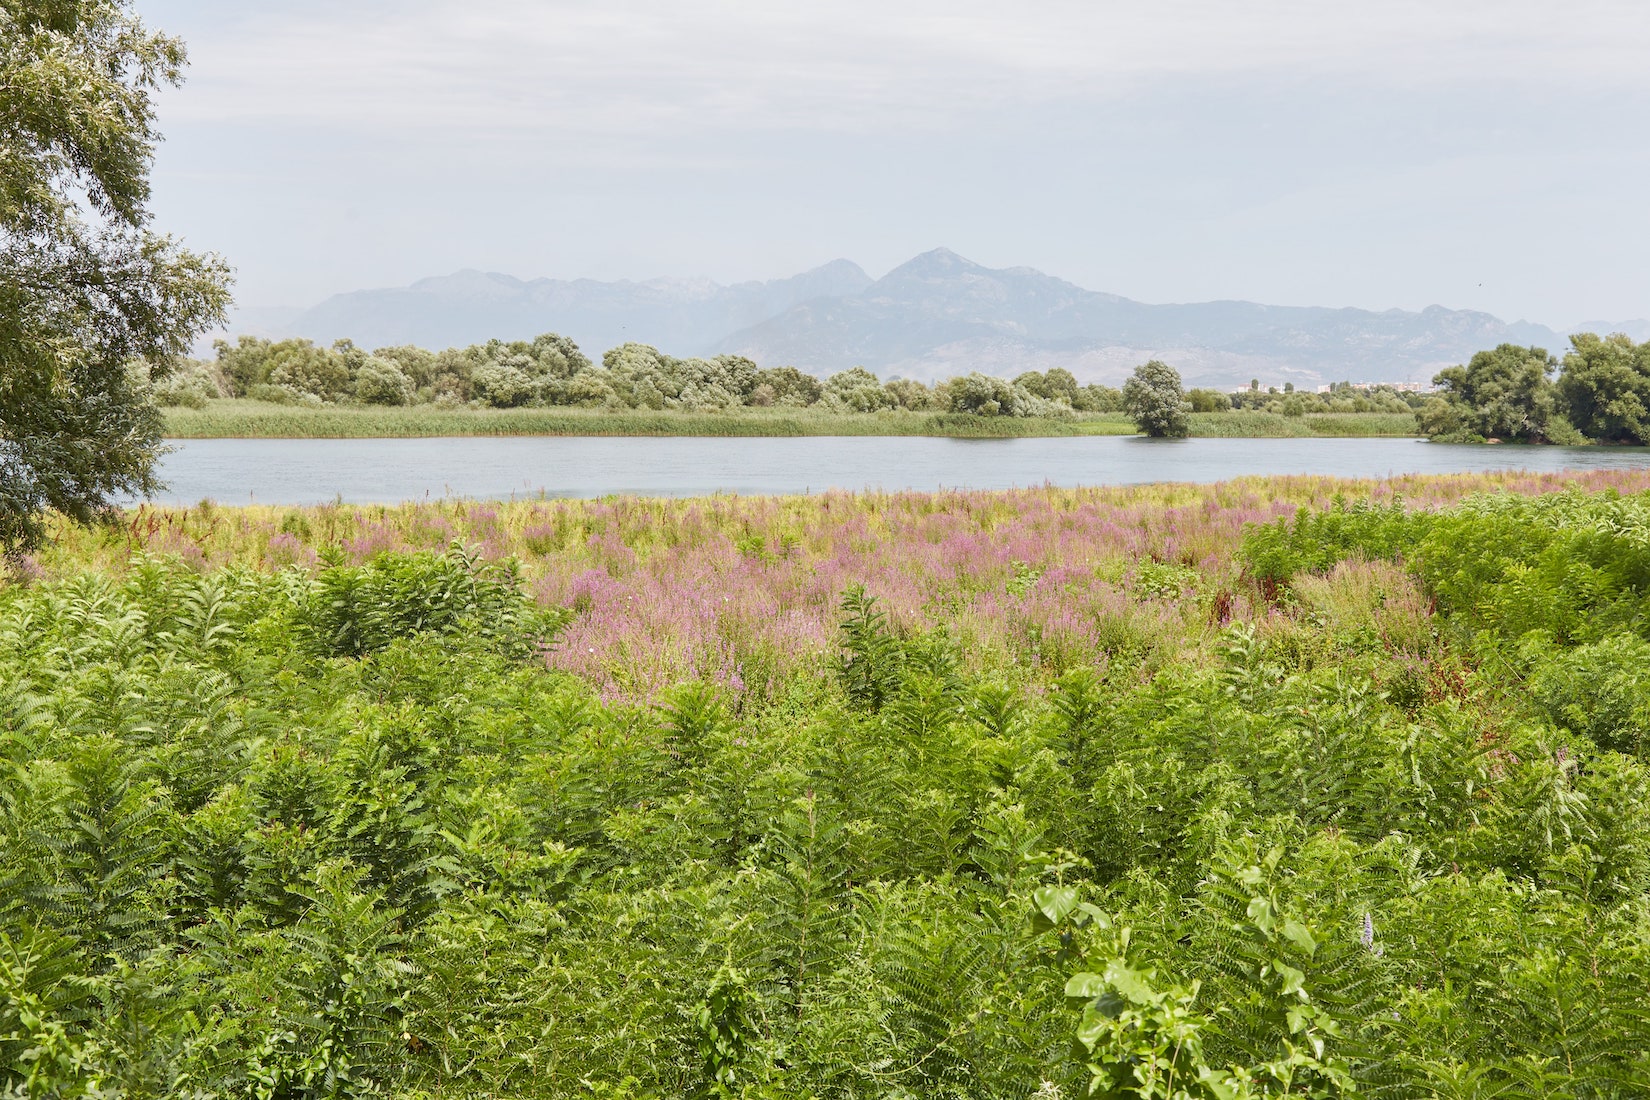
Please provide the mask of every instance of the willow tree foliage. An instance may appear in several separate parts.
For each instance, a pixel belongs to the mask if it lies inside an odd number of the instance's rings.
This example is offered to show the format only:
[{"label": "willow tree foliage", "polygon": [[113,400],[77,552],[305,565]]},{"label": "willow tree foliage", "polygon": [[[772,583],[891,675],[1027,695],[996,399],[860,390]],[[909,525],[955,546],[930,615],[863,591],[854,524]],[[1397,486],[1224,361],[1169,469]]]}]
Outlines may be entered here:
[{"label": "willow tree foliage", "polygon": [[15,553],[39,540],[41,512],[50,508],[84,522],[106,512],[115,496],[152,489],[162,423],[147,395],[148,373],[131,365],[145,360],[160,372],[224,312],[228,274],[221,260],[189,252],[149,227],[150,167],[157,134],[152,96],[159,87],[179,84],[186,54],[180,40],[151,31],[119,0],[0,0],[0,552]]},{"label": "willow tree foliage", "polygon": [[1650,343],[1636,344],[1625,334],[1578,333],[1570,337],[1572,347],[1560,363],[1543,349],[1506,344],[1475,354],[1467,364],[1448,368],[1433,378],[1440,392],[1416,410],[1419,431],[1435,440],[1455,442],[1499,439],[1508,441],[1577,444],[1588,442],[1639,444],[1650,442]]},{"label": "willow tree foliage", "polygon": [[1603,337],[1591,334],[1572,336],[1572,351],[1565,356],[1559,386],[1573,423],[1585,436],[1604,442],[1636,444],[1650,443],[1650,342],[1636,345],[1622,333]]},{"label": "willow tree foliage", "polygon": [[1467,364],[1448,368],[1433,378],[1443,395],[1420,419],[1423,430],[1433,438],[1477,438],[1532,442],[1554,439],[1567,442],[1571,431],[1561,417],[1559,395],[1549,377],[1559,364],[1545,349],[1503,343],[1494,349],[1477,352]]},{"label": "willow tree foliage", "polygon": [[1141,431],[1152,437],[1183,437],[1188,434],[1190,409],[1179,373],[1172,367],[1158,360],[1151,360],[1137,368],[1123,387],[1122,400],[1124,411],[1134,420]]}]

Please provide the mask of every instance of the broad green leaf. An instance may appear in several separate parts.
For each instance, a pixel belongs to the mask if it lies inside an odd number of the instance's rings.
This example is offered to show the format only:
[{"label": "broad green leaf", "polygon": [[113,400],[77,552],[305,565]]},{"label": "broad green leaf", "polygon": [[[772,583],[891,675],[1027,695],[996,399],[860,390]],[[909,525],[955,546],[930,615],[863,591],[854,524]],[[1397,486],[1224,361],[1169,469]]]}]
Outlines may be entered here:
[{"label": "broad green leaf", "polygon": [[1276,926],[1276,911],[1272,902],[1267,897],[1259,896],[1252,899],[1248,906],[1247,911],[1248,919],[1264,932],[1270,935]]},{"label": "broad green leaf", "polygon": [[1279,961],[1273,960],[1272,965],[1282,980],[1280,992],[1286,995],[1293,994],[1299,994],[1303,1000],[1307,999],[1303,989],[1304,979],[1304,972]]},{"label": "broad green leaf", "polygon": [[1304,925],[1292,918],[1286,918],[1281,929],[1284,937],[1294,943],[1310,955],[1315,953],[1317,946],[1317,942]]},{"label": "broad green leaf", "polygon": [[1106,979],[1100,975],[1088,972],[1080,972],[1068,979],[1065,988],[1065,996],[1073,998],[1091,998],[1098,997],[1109,989]]},{"label": "broad green leaf", "polygon": [[1048,931],[1063,922],[1076,908],[1078,901],[1078,890],[1071,886],[1044,886],[1033,892],[1033,901],[1038,911],[1033,917],[1033,927],[1040,932]]}]

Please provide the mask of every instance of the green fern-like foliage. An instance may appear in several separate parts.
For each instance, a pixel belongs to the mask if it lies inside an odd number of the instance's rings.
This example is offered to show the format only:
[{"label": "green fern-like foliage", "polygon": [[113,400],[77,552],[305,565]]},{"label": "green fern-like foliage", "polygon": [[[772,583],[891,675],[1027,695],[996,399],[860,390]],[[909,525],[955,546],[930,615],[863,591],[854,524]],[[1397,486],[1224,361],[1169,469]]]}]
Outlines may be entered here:
[{"label": "green fern-like foliage", "polygon": [[561,620],[559,615],[539,613],[521,594],[515,563],[489,564],[457,544],[443,554],[383,555],[362,566],[335,565],[321,572],[297,617],[306,646],[321,656],[358,657],[380,651],[396,639],[419,633],[460,634],[490,640],[508,651],[523,655],[548,642]]},{"label": "green fern-like foliage", "polygon": [[[1635,1097],[1649,1093],[1650,773],[1641,757],[1644,502],[1571,495],[1545,502],[1487,501],[1431,512],[1348,505],[1256,533],[1252,561],[1217,546],[1201,564],[1029,563],[976,589],[962,576],[896,627],[868,591],[840,592],[840,648],[761,690],[692,681],[646,695],[547,668],[541,644],[562,616],[533,607],[512,571],[455,549],[262,572],[245,568],[138,556],[104,572],[0,590],[0,1091],[29,1096],[876,1097]],[[1062,590],[1074,600],[1056,664],[1000,640],[970,599],[1011,602],[1013,638],[1032,637]],[[710,527],[630,529],[641,574]],[[285,525],[325,541],[344,537],[338,513],[319,509]],[[787,559],[743,555],[750,569],[779,569]],[[542,538],[552,549],[582,540],[568,528]],[[1216,614],[1192,592],[1230,593]],[[1173,578],[1160,592],[1117,580]]]},{"label": "green fern-like foliage", "polygon": [[122,745],[110,738],[84,740],[65,764],[50,814],[35,825],[30,843],[43,862],[24,894],[25,902],[35,915],[78,937],[95,956],[131,955],[144,949],[161,929],[166,915],[166,889],[171,872],[170,809],[162,791],[139,776],[139,767]]},{"label": "green fern-like foliage", "polygon": [[849,589],[842,598],[841,610],[843,617],[840,629],[844,653],[840,666],[840,673],[845,690],[851,703],[874,712],[880,710],[898,688],[902,678],[903,650],[892,633],[886,614],[863,588],[857,586]]}]

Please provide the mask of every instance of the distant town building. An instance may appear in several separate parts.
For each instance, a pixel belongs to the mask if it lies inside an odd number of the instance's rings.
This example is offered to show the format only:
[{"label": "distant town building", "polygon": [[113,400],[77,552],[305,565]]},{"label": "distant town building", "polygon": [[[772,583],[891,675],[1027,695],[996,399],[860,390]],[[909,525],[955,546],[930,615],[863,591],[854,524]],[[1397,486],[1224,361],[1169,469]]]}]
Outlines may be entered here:
[{"label": "distant town building", "polygon": [[[1373,383],[1369,382],[1349,382],[1344,386],[1355,392],[1367,392],[1383,388],[1403,393],[1424,393],[1433,392],[1435,387],[1428,383],[1404,382]],[[1321,385],[1317,387],[1317,394],[1327,394],[1336,391],[1338,385]]]}]

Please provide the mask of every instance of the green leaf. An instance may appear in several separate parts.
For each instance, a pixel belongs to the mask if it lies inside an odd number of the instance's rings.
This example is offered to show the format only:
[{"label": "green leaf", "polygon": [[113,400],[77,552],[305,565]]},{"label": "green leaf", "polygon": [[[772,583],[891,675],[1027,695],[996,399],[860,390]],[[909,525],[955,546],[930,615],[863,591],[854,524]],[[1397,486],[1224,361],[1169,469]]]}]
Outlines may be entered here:
[{"label": "green leaf", "polygon": [[1106,967],[1105,980],[1113,989],[1131,1002],[1138,1005],[1151,1005],[1161,1002],[1161,996],[1147,983],[1146,976],[1130,968],[1120,960],[1114,960]]},{"label": "green leaf", "polygon": [[1060,924],[1076,909],[1078,902],[1078,889],[1070,886],[1044,886],[1033,892],[1033,902],[1038,908],[1032,919],[1034,931],[1047,932]]},{"label": "green leaf", "polygon": [[1095,923],[1097,927],[1104,929],[1111,927],[1111,918],[1109,914],[1092,903],[1084,902],[1077,906],[1077,912],[1084,915]]},{"label": "green leaf", "polygon": [[1309,955],[1314,954],[1318,945],[1315,939],[1304,925],[1292,918],[1286,918],[1281,929],[1283,936],[1298,946]]},{"label": "green leaf", "polygon": [[1092,999],[1106,992],[1109,988],[1106,979],[1100,975],[1088,972],[1081,972],[1071,976],[1065,986],[1065,996],[1072,998]]},{"label": "green leaf", "polygon": [[1198,1081],[1217,1100],[1236,1100],[1249,1094],[1241,1081],[1235,1079],[1228,1073],[1211,1069],[1201,1065],[1198,1069]]},{"label": "green leaf", "polygon": [[1253,897],[1247,908],[1247,915],[1250,921],[1263,932],[1270,936],[1276,927],[1277,920],[1275,907],[1269,898],[1263,897]]},{"label": "green leaf", "polygon": [[1305,976],[1303,972],[1284,963],[1274,960],[1272,966],[1282,980],[1281,993],[1285,995],[1298,994],[1304,1002],[1307,998],[1303,986]]},{"label": "green leaf", "polygon": [[1075,1032],[1075,1038],[1086,1053],[1092,1053],[1097,1045],[1106,1034],[1112,1030],[1112,1017],[1097,1011],[1093,1007],[1085,1009]]}]

